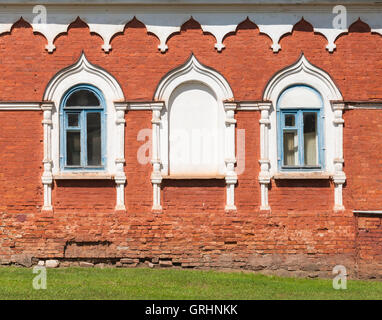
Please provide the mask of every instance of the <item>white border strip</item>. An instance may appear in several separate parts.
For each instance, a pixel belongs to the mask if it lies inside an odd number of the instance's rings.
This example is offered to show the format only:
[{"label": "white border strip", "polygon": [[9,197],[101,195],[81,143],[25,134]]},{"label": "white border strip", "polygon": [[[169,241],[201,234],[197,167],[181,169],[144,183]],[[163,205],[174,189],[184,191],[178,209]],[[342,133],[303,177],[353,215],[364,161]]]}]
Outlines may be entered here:
[{"label": "white border strip", "polygon": [[371,214],[382,215],[382,211],[380,210],[365,211],[361,210],[353,210],[353,213],[356,214]]},{"label": "white border strip", "polygon": [[150,102],[127,102],[127,108],[128,112],[130,110],[134,111],[141,110],[152,110],[151,105],[154,102],[152,101]]},{"label": "white border strip", "polygon": [[41,110],[41,108],[42,102],[0,102],[0,111],[24,111],[37,110]]}]

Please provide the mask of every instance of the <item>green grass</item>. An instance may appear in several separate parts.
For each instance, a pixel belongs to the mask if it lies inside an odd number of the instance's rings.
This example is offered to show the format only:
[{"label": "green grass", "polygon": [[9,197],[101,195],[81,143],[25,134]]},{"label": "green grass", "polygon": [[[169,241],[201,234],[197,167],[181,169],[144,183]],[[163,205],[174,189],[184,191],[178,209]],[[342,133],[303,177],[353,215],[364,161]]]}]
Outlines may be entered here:
[{"label": "green grass", "polygon": [[225,299],[229,300],[244,299],[382,299],[382,282],[348,280],[347,284],[348,290],[333,290],[331,280],[283,278],[249,273],[233,273],[210,271],[161,269],[147,269],[143,268],[129,269],[68,268],[56,269],[47,269],[47,290],[35,290],[32,286],[33,278],[37,275],[32,273],[32,269],[9,267],[2,267],[0,271],[0,299],[145,299]]}]

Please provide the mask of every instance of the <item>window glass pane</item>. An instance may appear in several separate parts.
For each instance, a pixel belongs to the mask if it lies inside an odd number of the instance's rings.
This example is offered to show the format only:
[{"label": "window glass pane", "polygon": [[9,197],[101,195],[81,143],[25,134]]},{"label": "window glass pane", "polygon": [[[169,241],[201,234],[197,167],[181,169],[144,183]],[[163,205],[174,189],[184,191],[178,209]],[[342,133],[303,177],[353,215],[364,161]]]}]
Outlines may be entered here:
[{"label": "window glass pane", "polygon": [[295,115],[291,114],[286,114],[285,117],[285,126],[292,127],[296,126],[295,125]]},{"label": "window glass pane", "polygon": [[67,165],[72,166],[80,166],[81,164],[81,151],[80,136],[80,132],[67,131]]},{"label": "window glass pane", "polygon": [[79,114],[68,114],[68,126],[71,127],[78,127],[79,121]]},{"label": "window glass pane", "polygon": [[100,113],[87,113],[87,148],[88,166],[101,166],[101,122]]},{"label": "window glass pane", "polygon": [[283,142],[284,146],[283,145],[284,157],[284,165],[290,166],[297,165],[298,165],[298,137],[297,132],[293,131],[286,131],[288,132],[284,132]]},{"label": "window glass pane", "polygon": [[304,123],[304,153],[305,157],[304,162],[305,165],[318,165],[317,152],[317,113],[304,113],[303,117]]},{"label": "window glass pane", "polygon": [[88,90],[78,90],[71,94],[66,103],[66,107],[85,107],[90,106],[94,107],[96,106],[100,106],[100,103],[98,99],[93,92],[92,92]]}]

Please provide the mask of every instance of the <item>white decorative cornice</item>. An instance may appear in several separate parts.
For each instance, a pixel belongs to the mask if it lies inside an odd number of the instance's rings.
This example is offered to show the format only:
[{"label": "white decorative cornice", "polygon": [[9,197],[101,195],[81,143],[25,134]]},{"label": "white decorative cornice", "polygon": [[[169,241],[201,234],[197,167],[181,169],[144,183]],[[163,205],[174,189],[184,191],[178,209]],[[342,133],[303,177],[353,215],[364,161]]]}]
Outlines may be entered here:
[{"label": "white decorative cornice", "polygon": [[[46,6],[47,12],[47,24],[35,22],[36,15],[33,11],[33,4],[9,5],[0,7],[0,33],[10,32],[13,26],[21,17],[32,25],[33,31],[40,33],[47,39],[46,50],[52,53],[55,49],[54,40],[61,34],[67,32],[69,25],[79,17],[89,26],[89,31],[98,34],[103,40],[102,50],[109,52],[112,48],[110,43],[112,38],[123,31],[127,23],[136,18],[144,24],[148,32],[154,34],[159,40],[158,49],[162,52],[166,52],[168,48],[167,40],[173,35],[180,32],[181,26],[191,18],[199,22],[203,31],[212,34],[216,40],[215,47],[219,52],[225,47],[224,38],[231,33],[235,32],[238,25],[248,19],[257,25],[261,33],[266,34],[272,41],[271,47],[274,52],[278,52],[282,48],[279,42],[282,37],[291,33],[294,25],[303,19],[311,24],[315,32],[324,36],[327,40],[327,50],[331,52],[336,48],[335,40],[342,34],[347,34],[350,25],[360,19],[369,25],[372,32],[382,34],[381,6],[370,2],[350,2],[346,7],[347,24],[341,29],[333,28],[333,21],[336,15],[332,12],[334,4],[328,2],[312,5],[314,1],[298,1],[298,5],[288,2],[282,6],[275,6],[277,1],[244,1],[236,4],[220,1],[215,5],[206,5],[201,2],[192,4],[181,1],[170,5],[164,1],[161,6],[148,6],[139,2],[124,1],[114,2],[115,6],[101,2],[97,4],[82,1],[73,6],[71,1],[62,1],[60,4],[51,5],[49,1]],[[45,4],[45,2],[35,4]]]}]

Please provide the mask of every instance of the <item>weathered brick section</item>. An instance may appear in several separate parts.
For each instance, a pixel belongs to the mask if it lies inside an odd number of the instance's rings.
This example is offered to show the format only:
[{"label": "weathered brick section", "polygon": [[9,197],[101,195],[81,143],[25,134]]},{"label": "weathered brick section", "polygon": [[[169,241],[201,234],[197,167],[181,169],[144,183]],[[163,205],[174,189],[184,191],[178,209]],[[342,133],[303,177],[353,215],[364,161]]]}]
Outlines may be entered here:
[{"label": "weathered brick section", "polygon": [[382,206],[382,156],[380,151],[382,144],[382,114],[381,110],[362,110],[359,109],[346,111],[344,115],[345,124],[344,137],[344,156],[346,160],[345,171],[348,176],[346,187],[344,193],[345,206],[358,210],[381,210]]},{"label": "weathered brick section", "polygon": [[[382,144],[382,114],[381,110],[359,110],[347,110],[344,115],[345,122],[344,141],[344,156],[347,160],[345,170],[348,176],[346,187],[344,190],[344,196],[345,206],[358,210],[381,210],[382,200],[382,157],[380,151]],[[357,268],[359,274],[365,277],[380,277],[382,262],[382,240],[381,216],[370,214],[372,215],[362,215],[355,217],[356,246]]]},{"label": "weathered brick section", "polygon": [[[53,193],[54,214],[41,213],[42,197],[42,112],[0,112],[0,258],[3,263],[17,262],[28,266],[30,258],[85,259],[89,261],[111,261],[134,266],[138,263],[166,266],[243,268],[290,274],[330,276],[332,268],[338,264],[346,265],[351,275],[366,276],[371,273],[380,275],[380,218],[354,219],[352,209],[380,209],[382,184],[380,147],[382,139],[381,111],[350,110],[345,112],[344,149],[348,181],[344,191],[346,212],[333,212],[333,187],[331,183],[313,181],[272,183],[269,195],[272,212],[259,212],[260,190],[257,179],[259,172],[259,112],[236,112],[237,128],[245,131],[245,171],[240,174],[236,192],[237,213],[224,213],[225,192],[224,181],[167,181],[163,183],[162,201],[165,211],[161,214],[152,213],[151,163],[138,164],[137,153],[145,142],[136,140],[140,130],[151,128],[151,111],[130,111],[126,113],[126,196],[127,212],[114,212],[115,198],[114,182],[64,181],[55,183]],[[137,20],[130,22],[123,33],[114,37],[112,44],[113,49],[108,55],[101,51],[102,38],[90,34],[87,26],[79,20],[71,25],[67,34],[60,35],[55,42],[57,49],[52,55],[44,50],[46,40],[40,35],[33,33],[29,25],[21,21],[14,26],[10,34],[0,36],[0,101],[40,101],[49,80],[60,70],[76,62],[83,50],[91,63],[101,66],[117,78],[128,100],[150,101],[161,78],[170,70],[184,63],[192,52],[203,63],[221,72],[230,84],[237,100],[261,100],[265,85],[277,71],[295,62],[303,52],[312,63],[330,73],[346,100],[382,100],[382,87],[380,83],[382,38],[367,31],[361,21],[352,26],[350,32],[337,40],[337,51],[331,54],[324,50],[326,39],[313,31],[305,20],[296,25],[292,33],[281,40],[282,51],[277,54],[270,52],[271,40],[249,21],[242,23],[236,32],[225,38],[226,47],[221,54],[214,51],[215,37],[203,32],[195,21],[186,22],[180,33],[169,38],[169,50],[165,55],[157,51],[158,40]]]},{"label": "weathered brick section", "polygon": [[373,278],[380,278],[380,271],[382,267],[382,250],[381,246],[382,238],[382,231],[381,216],[363,215],[357,217],[357,240],[356,244],[357,248],[357,265],[358,273],[364,277]]},{"label": "weathered brick section", "polygon": [[[129,111],[126,115],[125,141],[126,147],[125,154],[126,162],[125,171],[127,179],[127,184],[125,196],[126,205],[128,212],[147,212],[151,211],[152,203],[152,187],[150,178],[152,170],[150,148],[151,150],[151,121],[152,115],[150,111]],[[138,163],[138,154],[143,155],[139,157],[145,161],[142,163]],[[139,141],[137,139],[140,134],[143,140]],[[115,195],[113,199],[115,202]]]}]

